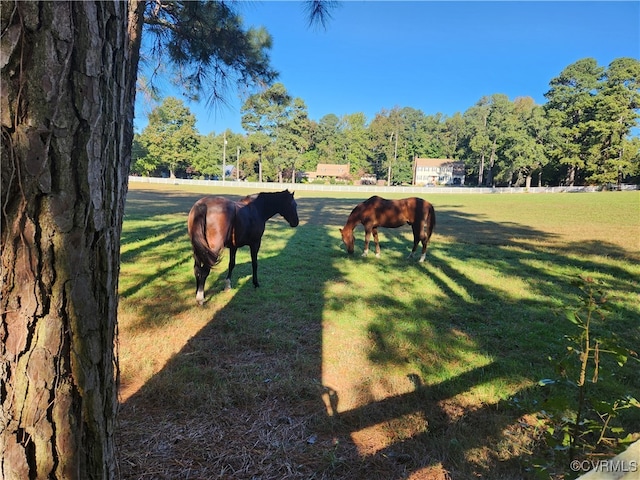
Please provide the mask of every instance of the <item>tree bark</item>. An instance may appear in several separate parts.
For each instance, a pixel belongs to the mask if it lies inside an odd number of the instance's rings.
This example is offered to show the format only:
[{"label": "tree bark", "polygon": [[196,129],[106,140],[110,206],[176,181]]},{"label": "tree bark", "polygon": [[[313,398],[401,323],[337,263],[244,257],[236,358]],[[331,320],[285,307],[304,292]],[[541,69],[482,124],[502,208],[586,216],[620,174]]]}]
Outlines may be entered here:
[{"label": "tree bark", "polygon": [[8,480],[32,478],[116,479],[114,432],[117,401],[117,357],[114,353],[117,328],[117,296],[120,238],[133,138],[133,111],[143,3],[112,1],[3,2],[1,51],[2,109],[1,230],[2,286],[0,336],[0,477]]}]

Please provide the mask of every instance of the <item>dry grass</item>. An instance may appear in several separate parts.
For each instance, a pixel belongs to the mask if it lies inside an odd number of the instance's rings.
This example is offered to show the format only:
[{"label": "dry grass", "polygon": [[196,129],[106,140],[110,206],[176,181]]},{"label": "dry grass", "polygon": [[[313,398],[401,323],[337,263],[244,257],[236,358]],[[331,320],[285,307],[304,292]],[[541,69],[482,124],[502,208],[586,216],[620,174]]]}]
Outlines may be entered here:
[{"label": "dry grass", "polygon": [[[637,325],[628,325],[638,312],[630,303],[639,296],[631,260],[638,260],[638,222],[625,215],[608,215],[616,225],[591,228],[586,220],[569,225],[564,217],[541,223],[542,210],[577,207],[587,197],[545,196],[533,201],[524,194],[496,202],[487,196],[475,196],[471,203],[454,196],[442,196],[433,202],[441,214],[426,265],[405,264],[406,232],[381,232],[383,259],[346,259],[337,232],[354,204],[354,199],[330,200],[298,195],[301,224],[295,231],[276,219],[269,222],[260,256],[261,289],[251,287],[248,252],[239,251],[232,292],[221,292],[226,262],[209,276],[206,306],[195,306],[190,247],[186,235],[186,213],[203,191],[140,191],[132,184],[124,231],[119,344],[122,381],[118,434],[121,478],[130,479],[472,479],[519,479],[533,477],[526,461],[538,449],[541,430],[534,412],[515,409],[509,398],[536,399],[535,381],[548,367],[546,356],[561,350],[562,327],[548,320],[551,310],[574,298],[563,277],[588,268],[618,291],[624,324],[631,341],[639,340]],[[628,196],[631,208],[637,208],[638,196]],[[398,271],[407,276],[404,285],[397,282]]]}]

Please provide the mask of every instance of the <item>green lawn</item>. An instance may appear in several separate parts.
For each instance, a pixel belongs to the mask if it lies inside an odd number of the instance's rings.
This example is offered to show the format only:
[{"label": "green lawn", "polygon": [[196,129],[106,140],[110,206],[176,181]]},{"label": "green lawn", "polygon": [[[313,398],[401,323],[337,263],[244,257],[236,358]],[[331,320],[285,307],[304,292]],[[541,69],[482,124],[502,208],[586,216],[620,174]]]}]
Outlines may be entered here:
[{"label": "green lawn", "polygon": [[[572,282],[579,276],[592,278],[609,296],[607,317],[595,321],[594,333],[619,336],[619,345],[632,349],[640,344],[640,194],[636,192],[488,195],[425,195],[436,208],[437,224],[424,264],[405,259],[410,250],[410,228],[380,229],[382,256],[362,258],[363,229],[356,228],[356,255],[349,257],[341,245],[339,231],[354,205],[370,195],[329,197],[318,192],[297,192],[300,225],[292,230],[280,217],[269,220],[259,256],[260,289],[253,289],[248,248],[239,250],[230,293],[222,291],[228,254],[209,276],[205,306],[197,307],[186,219],[191,205],[203,194],[224,194],[235,198],[251,192],[237,188],[220,191],[172,186],[154,187],[131,184],[123,229],[120,286],[120,354],[122,410],[120,415],[121,471],[124,478],[371,478],[371,471],[383,478],[534,478],[531,459],[547,455],[538,414],[550,390],[536,382],[555,375],[554,364],[567,350],[567,336],[576,332],[566,313],[584,297]],[[603,359],[602,378],[594,388],[598,397],[640,392],[637,365],[611,366]],[[627,432],[640,433],[639,409],[629,409],[622,419]],[[550,475],[559,478],[569,468],[558,455]]]}]

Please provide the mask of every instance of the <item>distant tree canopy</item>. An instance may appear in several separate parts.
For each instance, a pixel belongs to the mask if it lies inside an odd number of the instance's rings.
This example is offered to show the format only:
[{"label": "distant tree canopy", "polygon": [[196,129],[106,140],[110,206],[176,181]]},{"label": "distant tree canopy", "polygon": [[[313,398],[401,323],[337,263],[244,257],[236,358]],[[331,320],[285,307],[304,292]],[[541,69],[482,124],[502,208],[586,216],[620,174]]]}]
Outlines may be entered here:
[{"label": "distant tree canopy", "polygon": [[175,177],[175,173],[178,168],[191,164],[195,161],[194,154],[198,149],[199,141],[195,126],[196,119],[183,102],[173,97],[167,97],[162,104],[153,110],[149,116],[148,125],[140,135],[136,137],[136,141],[142,146],[144,154],[134,166],[138,173],[148,173],[163,165],[168,169],[171,177]]},{"label": "distant tree canopy", "polygon": [[[501,93],[483,97],[465,111],[449,117],[441,114],[429,115],[410,107],[383,109],[369,121],[361,111],[339,117],[331,112],[317,121],[309,118],[304,100],[290,96],[283,84],[279,83],[248,97],[241,110],[245,135],[236,134],[242,141],[242,178],[270,181],[295,180],[297,171],[315,169],[318,163],[349,164],[351,177],[358,180],[363,174],[372,174],[393,184],[411,182],[414,157],[449,158],[465,162],[467,184],[492,186],[501,185],[525,186],[538,185],[611,184],[640,181],[640,139],[632,133],[638,126],[640,103],[640,61],[630,58],[616,58],[606,69],[587,57],[567,67],[550,81],[546,104],[538,106],[530,96],[511,99]],[[206,158],[199,155],[200,145],[207,137],[198,136],[182,168],[197,176],[222,173],[222,148],[212,149]],[[144,150],[134,150],[134,171],[150,175],[149,164],[154,166],[154,172],[171,171],[171,165],[163,161],[152,164]],[[148,152],[151,144],[143,142]],[[222,136],[209,133],[215,138]]]}]

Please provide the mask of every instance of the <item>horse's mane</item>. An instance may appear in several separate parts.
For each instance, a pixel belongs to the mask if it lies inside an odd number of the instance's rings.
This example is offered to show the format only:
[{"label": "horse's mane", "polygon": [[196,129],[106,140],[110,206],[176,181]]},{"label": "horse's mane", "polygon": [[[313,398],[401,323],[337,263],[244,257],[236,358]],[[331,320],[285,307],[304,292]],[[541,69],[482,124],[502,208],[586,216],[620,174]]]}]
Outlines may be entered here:
[{"label": "horse's mane", "polygon": [[345,226],[345,228],[350,228],[353,230],[360,221],[361,213],[366,207],[367,200],[356,205],[351,212],[347,219]]},{"label": "horse's mane", "polygon": [[254,194],[248,195],[240,199],[237,203],[245,204],[245,205],[250,203],[256,200],[260,193],[256,193]]},{"label": "horse's mane", "polygon": [[260,197],[263,197],[263,200],[279,198],[284,194],[293,195],[289,190],[278,192],[261,192],[248,195],[235,202],[245,205],[252,203]]}]

